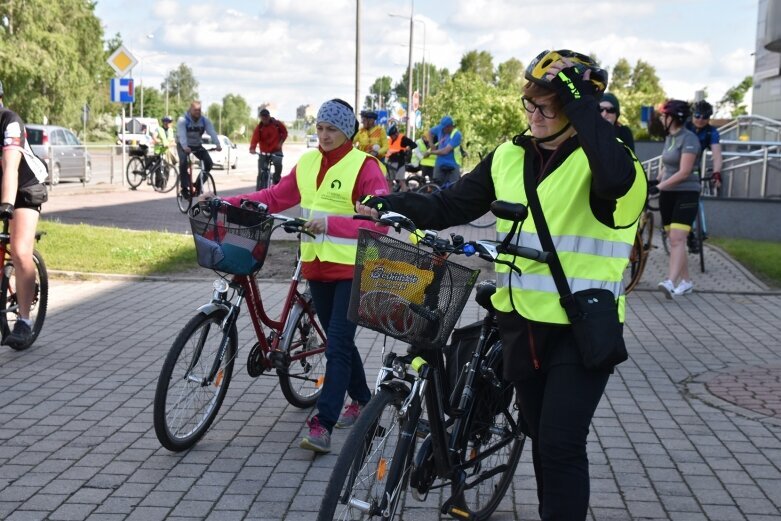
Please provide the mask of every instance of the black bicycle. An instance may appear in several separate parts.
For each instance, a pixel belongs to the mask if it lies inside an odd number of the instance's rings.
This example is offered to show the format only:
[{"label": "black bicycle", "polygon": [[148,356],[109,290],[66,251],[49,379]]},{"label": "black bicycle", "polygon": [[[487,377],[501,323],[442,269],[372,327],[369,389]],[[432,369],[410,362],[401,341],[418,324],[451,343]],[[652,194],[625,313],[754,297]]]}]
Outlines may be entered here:
[{"label": "black bicycle", "polygon": [[[216,196],[217,192],[215,180],[211,173],[205,170],[204,166],[204,162],[199,160],[192,152],[188,157],[188,170],[191,181],[191,191],[189,194],[182,190],[181,183],[177,175],[176,185],[177,189],[176,194],[177,205],[180,211],[186,214],[193,204],[193,200],[205,193],[210,193]],[[193,178],[193,165],[197,160],[199,163],[199,169],[197,177]]]},{"label": "black bicycle", "polygon": [[176,186],[178,177],[176,168],[164,159],[163,155],[154,154],[148,155],[148,146],[143,144],[136,147],[131,148],[129,152],[130,156],[126,169],[126,177],[131,190],[135,190],[145,181],[156,191],[163,193],[169,192]]},{"label": "black bicycle", "polygon": [[[3,260],[3,269],[0,281],[0,331],[2,335],[3,343],[13,329],[16,322],[20,318],[15,270],[9,249],[10,240],[9,225],[8,219],[3,219],[3,229],[0,235],[0,249]],[[35,341],[40,333],[46,316],[48,299],[48,273],[42,255],[34,248],[33,253],[33,259],[35,266],[35,276],[32,299],[29,317],[33,322],[31,329],[32,335],[29,341],[23,344],[16,344],[9,346],[16,350],[24,350],[30,347]],[[35,235],[36,241],[40,240],[42,234],[38,231]]]},{"label": "black bicycle", "polygon": [[[471,291],[477,273],[445,260],[448,255],[473,255],[516,268],[498,254],[516,255],[547,262],[547,253],[511,244],[514,234],[527,213],[525,206],[496,201],[492,206],[494,214],[515,224],[504,242],[466,241],[454,234],[450,240],[440,238],[433,232],[419,233],[419,244],[433,250],[433,254],[369,230],[361,231],[350,310],[361,325],[411,344],[406,354],[387,353],[379,374],[377,390],[349,434],[331,475],[317,520],[393,519],[401,515],[408,487],[416,499],[425,500],[429,491],[450,487],[440,511],[460,519],[486,520],[496,510],[513,478],[527,436],[514,397],[514,385],[502,379],[502,347],[491,299],[496,287],[492,282],[479,284],[475,299],[487,311],[480,325],[479,339],[472,351],[455,350],[468,360],[454,361],[452,351],[446,358],[442,348]],[[378,221],[399,231],[415,229],[413,222],[398,214],[386,213]],[[449,371],[458,376],[452,381],[446,377]],[[424,280],[421,286],[411,281]]]},{"label": "black bicycle", "polygon": [[280,156],[280,153],[275,153],[259,152],[259,158],[258,158],[260,170],[258,180],[256,184],[256,189],[259,190],[265,189],[276,184],[273,179],[271,171],[271,167],[274,163],[274,159]]}]

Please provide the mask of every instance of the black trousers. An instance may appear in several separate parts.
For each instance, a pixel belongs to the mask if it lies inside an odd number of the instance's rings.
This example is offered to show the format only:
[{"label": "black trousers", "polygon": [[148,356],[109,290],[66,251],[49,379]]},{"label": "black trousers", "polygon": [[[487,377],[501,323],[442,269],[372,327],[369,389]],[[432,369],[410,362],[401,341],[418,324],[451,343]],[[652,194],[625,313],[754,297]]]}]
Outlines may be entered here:
[{"label": "black trousers", "polygon": [[609,372],[587,371],[583,366],[576,364],[562,364],[549,367],[545,372],[528,379],[515,382],[520,406],[532,439],[532,453],[540,505],[539,509],[541,520],[578,521],[586,519],[590,493],[589,470],[586,442],[592,418],[609,378]]},{"label": "black trousers", "polygon": [[[191,185],[191,179],[190,177],[188,155],[184,150],[180,144],[177,144],[177,150],[179,158],[179,165],[180,185],[184,193]],[[203,162],[203,167],[205,172],[210,172],[213,166],[213,162],[207,150],[200,146],[192,146],[191,149],[193,155]],[[202,192],[200,176],[196,177],[196,186],[198,193]]]}]

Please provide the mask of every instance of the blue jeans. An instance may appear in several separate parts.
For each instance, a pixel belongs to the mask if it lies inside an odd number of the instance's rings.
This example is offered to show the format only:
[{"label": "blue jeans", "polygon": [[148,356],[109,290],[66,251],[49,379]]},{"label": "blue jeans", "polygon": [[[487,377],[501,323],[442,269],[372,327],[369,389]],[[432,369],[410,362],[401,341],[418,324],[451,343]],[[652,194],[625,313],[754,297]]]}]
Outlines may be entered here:
[{"label": "blue jeans", "polygon": [[345,392],[354,400],[363,405],[371,399],[371,392],[367,384],[362,360],[354,341],[357,325],[347,318],[352,283],[351,279],[343,281],[327,282],[310,281],[311,292],[319,320],[326,332],[327,344],[325,354],[327,362],[323,387],[317,403],[317,416],[321,425],[330,432],[338,419],[344,403]]}]

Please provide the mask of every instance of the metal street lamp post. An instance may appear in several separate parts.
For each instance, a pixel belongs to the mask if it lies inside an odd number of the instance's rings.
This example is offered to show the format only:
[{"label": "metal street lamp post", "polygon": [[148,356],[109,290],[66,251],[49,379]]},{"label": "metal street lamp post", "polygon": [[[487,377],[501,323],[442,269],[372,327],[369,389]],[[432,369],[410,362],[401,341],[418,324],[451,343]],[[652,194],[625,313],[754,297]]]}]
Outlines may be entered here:
[{"label": "metal street lamp post", "polygon": [[[415,131],[414,124],[414,112],[412,108],[413,86],[413,60],[412,56],[413,48],[414,24],[414,0],[412,0],[409,18],[409,43],[408,66],[408,81],[407,126],[407,133],[410,138],[414,140],[414,135]],[[400,15],[390,14],[388,16],[407,18]]]}]

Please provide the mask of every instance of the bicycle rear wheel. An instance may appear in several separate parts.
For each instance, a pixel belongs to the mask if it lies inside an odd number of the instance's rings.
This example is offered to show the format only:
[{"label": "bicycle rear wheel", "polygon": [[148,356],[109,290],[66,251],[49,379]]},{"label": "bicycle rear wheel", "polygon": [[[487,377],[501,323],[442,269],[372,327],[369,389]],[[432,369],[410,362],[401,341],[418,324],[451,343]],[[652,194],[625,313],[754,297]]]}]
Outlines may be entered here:
[{"label": "bicycle rear wheel", "polygon": [[126,169],[126,178],[131,189],[134,190],[146,179],[146,174],[144,162],[141,158],[133,156],[128,162]]},{"label": "bicycle rear wheel", "polygon": [[[183,451],[193,446],[206,432],[218,414],[231,380],[237,349],[238,338],[235,322],[226,334],[220,327],[228,311],[221,310],[207,315],[201,312],[190,320],[176,338],[165,360],[157,383],[154,401],[153,420],[156,435],[162,445],[172,451]],[[214,379],[208,380],[218,354],[220,345],[223,339],[227,340],[225,352]]]},{"label": "bicycle rear wheel", "polygon": [[496,222],[496,217],[491,212],[487,212],[487,213],[480,217],[468,223],[471,226],[477,228],[488,228],[494,226]]},{"label": "bicycle rear wheel", "polygon": [[[335,465],[325,492],[317,519],[319,521],[373,519],[393,519],[408,479],[414,447],[414,436],[402,436],[403,431],[415,430],[421,413],[421,403],[416,400],[408,410],[406,418],[401,416],[401,406],[408,392],[400,385],[392,389],[387,387],[380,389],[365,407],[346,440]],[[383,511],[389,512],[389,516],[382,516]]]},{"label": "bicycle rear wheel", "polygon": [[431,182],[433,183],[428,183],[421,186],[417,191],[417,193],[429,194],[432,193],[439,191],[441,189],[439,185],[435,183]]},{"label": "bicycle rear wheel", "polygon": [[292,357],[316,350],[322,350],[321,352],[292,361],[285,369],[278,369],[277,373],[283,394],[290,404],[296,407],[303,408],[314,406],[321,393],[325,374],[325,340],[319,333],[317,320],[311,300],[311,296],[304,294],[303,298],[308,300],[307,305],[312,314],[308,313],[300,303],[296,303],[288,319],[280,346],[283,352]]},{"label": "bicycle rear wheel", "polygon": [[155,180],[154,184],[155,190],[161,193],[167,193],[174,189],[178,181],[178,172],[171,164],[164,160],[163,159],[155,173]]},{"label": "bicycle rear wheel", "polygon": [[[493,382],[481,376],[467,422],[467,448],[463,451],[466,476],[463,491],[455,481],[452,485],[453,494],[457,494],[455,502],[459,510],[469,512],[471,520],[488,520],[502,500],[514,476],[526,439],[521,429],[520,412],[515,410],[514,387],[512,383],[501,380]],[[489,350],[483,366],[492,369],[483,373],[501,375],[501,343],[496,343]]]},{"label": "bicycle rear wheel", "polygon": [[[30,347],[35,341],[40,333],[46,316],[48,299],[48,275],[43,258],[38,251],[34,249],[33,258],[36,269],[32,303],[29,316],[33,323],[31,328],[32,335],[29,341],[23,344],[10,345],[13,349],[21,351]],[[17,285],[14,266],[9,258],[4,266],[0,286],[0,328],[3,340],[10,334],[19,318],[19,309],[16,291]]]}]

